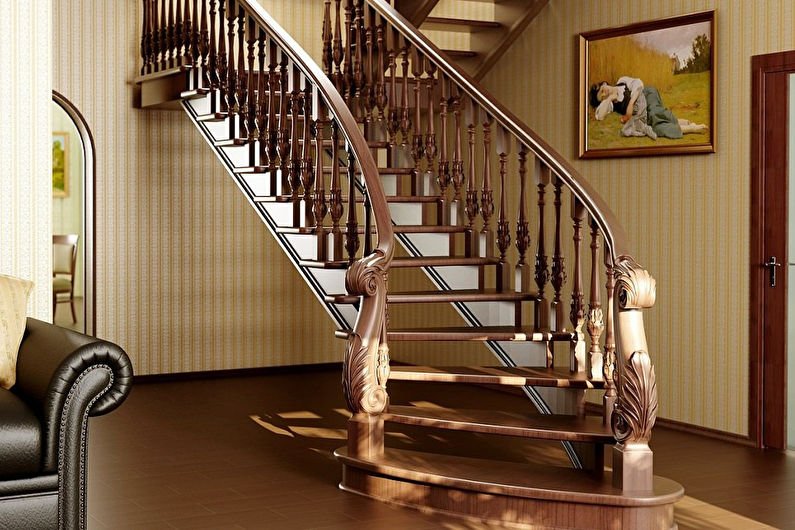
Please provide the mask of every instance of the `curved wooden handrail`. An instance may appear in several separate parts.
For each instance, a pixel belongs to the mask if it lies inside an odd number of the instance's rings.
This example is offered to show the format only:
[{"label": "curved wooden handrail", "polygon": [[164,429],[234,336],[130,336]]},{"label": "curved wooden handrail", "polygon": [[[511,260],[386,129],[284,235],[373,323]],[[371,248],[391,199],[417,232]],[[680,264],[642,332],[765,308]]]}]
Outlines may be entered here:
[{"label": "curved wooden handrail", "polygon": [[475,80],[449,59],[448,55],[441,50],[384,0],[364,0],[373,8],[427,57],[462,90],[504,128],[515,136],[560,177],[597,222],[609,244],[614,262],[622,256],[628,256],[632,254],[628,239],[624,230],[606,203],[594,188],[561,156],[523,122],[507,109]]}]

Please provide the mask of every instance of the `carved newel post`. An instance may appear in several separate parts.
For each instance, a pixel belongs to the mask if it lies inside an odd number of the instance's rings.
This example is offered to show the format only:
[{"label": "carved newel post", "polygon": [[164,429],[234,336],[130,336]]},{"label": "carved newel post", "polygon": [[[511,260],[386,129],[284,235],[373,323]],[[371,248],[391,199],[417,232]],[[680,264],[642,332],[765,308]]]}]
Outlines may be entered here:
[{"label": "carved newel post", "polygon": [[386,384],[389,374],[389,352],[386,340],[386,317],[387,271],[393,254],[391,242],[383,248],[377,248],[372,254],[354,262],[346,272],[346,289],[349,294],[361,296],[360,310],[354,330],[350,335],[343,365],[343,388],[349,410],[353,413],[348,426],[348,454],[353,457],[371,459],[383,454],[383,420],[381,415],[388,403]]},{"label": "carved newel post", "polygon": [[643,322],[642,310],[653,306],[656,294],[655,279],[630,257],[620,256],[615,266],[616,285],[615,292],[618,305],[617,321],[620,353],[617,363],[617,382],[618,396],[611,422],[613,433],[619,443],[613,449],[613,485],[626,491],[651,491],[653,476],[652,453],[648,445],[656,418],[658,404],[655,373],[648,351]]}]

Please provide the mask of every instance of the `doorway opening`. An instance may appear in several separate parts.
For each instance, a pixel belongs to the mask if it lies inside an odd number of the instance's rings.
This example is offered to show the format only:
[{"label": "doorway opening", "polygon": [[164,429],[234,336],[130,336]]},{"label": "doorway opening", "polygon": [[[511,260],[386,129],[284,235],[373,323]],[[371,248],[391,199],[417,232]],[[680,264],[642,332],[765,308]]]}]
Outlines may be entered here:
[{"label": "doorway opening", "polygon": [[53,225],[53,322],[57,325],[91,335],[95,334],[95,247],[94,243],[95,171],[96,162],[94,140],[85,118],[71,102],[58,92],[53,91],[52,117],[53,151]]}]

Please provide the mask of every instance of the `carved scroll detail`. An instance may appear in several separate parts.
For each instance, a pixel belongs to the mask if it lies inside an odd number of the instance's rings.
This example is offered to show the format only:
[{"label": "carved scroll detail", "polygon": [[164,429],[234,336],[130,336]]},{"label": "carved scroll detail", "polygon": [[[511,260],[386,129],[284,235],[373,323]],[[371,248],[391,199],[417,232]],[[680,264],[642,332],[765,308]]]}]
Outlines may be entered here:
[{"label": "carved scroll detail", "polygon": [[643,309],[653,307],[656,297],[656,281],[649,273],[632,258],[627,256],[620,256],[615,266],[615,274],[617,279],[618,299],[620,309]]},{"label": "carved scroll detail", "polygon": [[656,375],[649,354],[645,351],[640,350],[634,352],[624,366],[618,382],[619,396],[611,421],[612,432],[618,441],[624,443],[648,443],[656,419],[658,404],[656,385]]},{"label": "carved scroll detail", "polygon": [[386,407],[388,400],[386,389],[386,383],[389,373],[388,345],[380,338],[385,336],[385,322],[387,279],[387,272],[391,256],[387,256],[382,249],[376,249],[372,254],[352,263],[346,274],[346,289],[349,294],[362,296],[359,319],[356,325],[356,330],[351,334],[343,365],[343,388],[349,410],[354,413],[380,414]]}]

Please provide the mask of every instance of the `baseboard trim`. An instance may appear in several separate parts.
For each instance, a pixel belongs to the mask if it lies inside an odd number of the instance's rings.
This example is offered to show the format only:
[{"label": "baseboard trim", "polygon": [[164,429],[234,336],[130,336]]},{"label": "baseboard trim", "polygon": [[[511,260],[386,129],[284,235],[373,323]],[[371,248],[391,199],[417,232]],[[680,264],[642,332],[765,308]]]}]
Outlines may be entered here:
[{"label": "baseboard trim", "polygon": [[[675,420],[658,417],[655,422],[655,427],[659,427],[720,440],[747,446],[755,447],[757,445],[749,437],[729,432],[687,423]],[[586,411],[589,413],[602,414],[602,405],[591,402],[586,402]]]},{"label": "baseboard trim", "polygon": [[341,362],[273,366],[249,368],[171,373],[138,375],[134,375],[134,384],[139,384],[173,382],[209,379],[245,377],[272,375],[292,374],[336,370],[342,370]]}]

